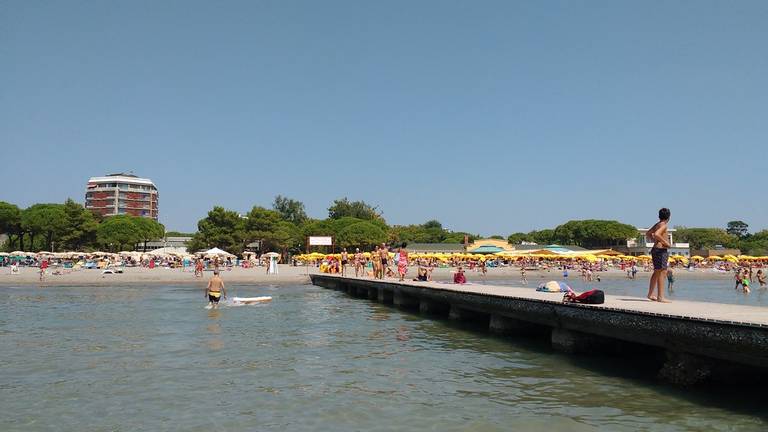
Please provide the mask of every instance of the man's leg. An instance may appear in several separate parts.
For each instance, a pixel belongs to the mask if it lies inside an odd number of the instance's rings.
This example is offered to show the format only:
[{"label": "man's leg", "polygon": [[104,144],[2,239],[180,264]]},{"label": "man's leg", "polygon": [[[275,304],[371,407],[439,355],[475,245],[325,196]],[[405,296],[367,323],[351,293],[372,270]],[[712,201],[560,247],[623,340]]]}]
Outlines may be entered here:
[{"label": "man's leg", "polygon": [[663,282],[666,278],[667,270],[663,269],[658,271],[657,282],[657,301],[662,302],[669,302],[664,297]]},{"label": "man's leg", "polygon": [[654,270],[650,279],[649,288],[647,296],[648,299],[652,300],[656,300],[657,299],[654,295],[653,297],[653,292],[656,287],[656,283],[658,278],[658,271]]}]

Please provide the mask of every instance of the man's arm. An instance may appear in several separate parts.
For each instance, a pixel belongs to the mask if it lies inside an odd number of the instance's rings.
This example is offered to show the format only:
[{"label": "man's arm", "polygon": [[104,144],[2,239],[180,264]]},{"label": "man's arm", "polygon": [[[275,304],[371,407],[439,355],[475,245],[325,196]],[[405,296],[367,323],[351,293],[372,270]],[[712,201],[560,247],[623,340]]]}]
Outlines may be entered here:
[{"label": "man's arm", "polygon": [[227,297],[227,296],[224,283],[222,280],[221,285],[221,290],[223,298],[226,299]]}]

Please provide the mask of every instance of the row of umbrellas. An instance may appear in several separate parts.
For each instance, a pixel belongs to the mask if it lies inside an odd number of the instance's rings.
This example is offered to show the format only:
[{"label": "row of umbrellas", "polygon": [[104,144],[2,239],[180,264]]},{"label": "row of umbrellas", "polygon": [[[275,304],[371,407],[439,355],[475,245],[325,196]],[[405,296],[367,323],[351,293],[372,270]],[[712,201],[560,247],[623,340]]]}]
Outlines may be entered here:
[{"label": "row of umbrellas", "polygon": [[[188,258],[201,257],[212,258],[216,257],[223,258],[235,258],[235,255],[218,248],[214,248],[194,254],[188,253],[186,248],[166,247],[146,252],[132,251],[123,251],[115,253],[99,251],[87,252],[35,252],[15,251],[8,253],[4,252],[0,252],[0,257],[7,256],[21,258],[29,257],[65,259],[86,258],[123,258],[130,257],[138,260],[150,257],[167,257]],[[268,252],[263,256],[276,257],[280,255],[275,252]]]},{"label": "row of umbrellas", "polygon": [[[574,252],[566,253],[526,253],[522,251],[506,251],[492,254],[445,253],[409,253],[410,259],[427,258],[441,261],[462,260],[469,260],[482,261],[499,258],[516,260],[528,258],[533,258],[549,260],[578,260],[592,262],[600,260],[607,261],[648,261],[653,258],[649,255],[632,256],[615,253]],[[719,262],[726,261],[734,263],[748,261],[768,261],[768,256],[755,257],[746,255],[735,256],[731,255],[711,256],[706,258],[699,256],[692,256],[690,260],[697,261]],[[341,254],[326,254],[316,252],[295,256],[300,261],[315,261],[332,258],[341,260]],[[690,258],[680,255],[673,255],[668,259],[682,263],[688,264]],[[365,252],[361,254],[367,259],[371,256],[372,252]],[[394,257],[395,253],[389,252],[389,257]]]}]

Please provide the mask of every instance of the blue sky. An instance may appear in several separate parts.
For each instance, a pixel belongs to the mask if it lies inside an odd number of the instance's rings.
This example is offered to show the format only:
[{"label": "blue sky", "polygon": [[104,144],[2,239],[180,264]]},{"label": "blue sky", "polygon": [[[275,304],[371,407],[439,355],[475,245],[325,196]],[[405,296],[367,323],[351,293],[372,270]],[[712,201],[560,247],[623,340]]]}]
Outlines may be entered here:
[{"label": "blue sky", "polygon": [[167,229],[191,230],[214,204],[244,212],[255,204],[269,206],[277,193],[303,201],[312,217],[325,217],[330,201],[343,196],[379,205],[390,224],[419,223],[437,217],[446,227],[489,235],[552,227],[569,219],[607,218],[642,226],[653,224],[658,207],[671,207],[674,225],[723,227],[728,220],[743,219],[754,230],[768,228],[766,139],[768,135],[768,55],[768,2],[490,1],[126,1],[0,2],[0,85],[1,199],[25,206],[38,202],[61,202],[69,196],[82,201],[87,177],[128,170],[153,179],[160,190],[160,216]]}]

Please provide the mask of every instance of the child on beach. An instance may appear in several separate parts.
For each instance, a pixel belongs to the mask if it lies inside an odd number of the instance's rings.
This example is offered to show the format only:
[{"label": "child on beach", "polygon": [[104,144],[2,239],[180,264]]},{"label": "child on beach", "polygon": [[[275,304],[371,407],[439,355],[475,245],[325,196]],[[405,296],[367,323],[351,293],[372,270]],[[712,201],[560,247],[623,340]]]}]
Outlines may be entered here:
[{"label": "child on beach", "polygon": [[763,273],[762,269],[758,269],[757,273],[756,274],[760,288],[765,288],[766,286],[766,278],[765,273]]},{"label": "child on beach", "polygon": [[673,269],[668,269],[667,274],[667,283],[668,281],[667,288],[668,292],[671,293],[673,292],[673,285],[675,281]]},{"label": "child on beach", "polygon": [[667,228],[671,213],[668,208],[661,208],[658,213],[659,221],[650,228],[646,234],[647,239],[654,242],[651,251],[651,255],[653,263],[653,272],[650,280],[647,298],[652,301],[665,302],[670,302],[664,298],[663,283],[668,267],[668,248],[672,246],[668,242]]}]

